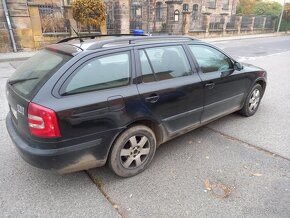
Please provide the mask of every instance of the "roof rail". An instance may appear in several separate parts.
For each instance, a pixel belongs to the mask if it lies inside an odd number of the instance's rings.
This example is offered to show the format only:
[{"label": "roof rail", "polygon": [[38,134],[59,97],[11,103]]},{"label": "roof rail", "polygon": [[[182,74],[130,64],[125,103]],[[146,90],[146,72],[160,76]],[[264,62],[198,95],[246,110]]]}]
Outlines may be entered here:
[{"label": "roof rail", "polygon": [[145,34],[145,37],[133,37],[115,38],[109,39],[98,42],[94,44],[87,48],[88,50],[92,50],[96,49],[101,48],[105,45],[115,43],[124,42],[128,42],[128,44],[134,44],[136,40],[137,41],[143,41],[141,40],[151,41],[157,41],[162,39],[177,40],[195,40],[197,39],[187,36],[170,35],[168,36],[146,36]]},{"label": "roof rail", "polygon": [[70,41],[76,39],[81,39],[86,38],[93,39],[99,37],[116,36],[114,37],[129,36],[149,36],[144,34],[143,35],[141,34],[93,34],[91,35],[77,36],[65,38],[57,42],[57,43],[61,43]]}]

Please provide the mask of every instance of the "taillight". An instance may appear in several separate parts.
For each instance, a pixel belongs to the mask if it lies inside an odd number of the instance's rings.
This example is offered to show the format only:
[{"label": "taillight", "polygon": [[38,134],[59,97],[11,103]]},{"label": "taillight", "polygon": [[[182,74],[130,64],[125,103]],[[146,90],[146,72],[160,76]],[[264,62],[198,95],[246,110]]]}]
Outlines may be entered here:
[{"label": "taillight", "polygon": [[28,110],[28,123],[30,131],[31,134],[40,137],[50,138],[53,137],[61,137],[60,132],[56,115],[56,113],[52,110],[48,108],[38,105],[34,103],[29,103]]}]

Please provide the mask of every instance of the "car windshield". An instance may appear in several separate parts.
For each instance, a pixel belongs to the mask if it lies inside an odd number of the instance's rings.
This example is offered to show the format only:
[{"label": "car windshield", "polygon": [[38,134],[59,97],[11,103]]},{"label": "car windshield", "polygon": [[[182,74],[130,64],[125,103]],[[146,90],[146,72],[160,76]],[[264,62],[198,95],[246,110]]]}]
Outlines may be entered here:
[{"label": "car windshield", "polygon": [[44,84],[47,79],[55,72],[66,62],[72,57],[65,54],[59,53],[45,49],[43,49],[36,54],[28,60],[23,63],[14,73],[10,78],[8,82],[11,85],[23,96],[28,97],[32,94],[32,92],[37,90],[37,88]]}]

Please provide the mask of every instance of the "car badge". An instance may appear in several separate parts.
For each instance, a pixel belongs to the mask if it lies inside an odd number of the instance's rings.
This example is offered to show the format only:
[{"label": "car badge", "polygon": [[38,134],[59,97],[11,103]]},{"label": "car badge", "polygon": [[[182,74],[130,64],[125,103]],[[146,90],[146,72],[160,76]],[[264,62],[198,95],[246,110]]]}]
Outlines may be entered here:
[{"label": "car badge", "polygon": [[17,104],[17,110],[20,114],[24,115],[24,107],[21,106]]}]

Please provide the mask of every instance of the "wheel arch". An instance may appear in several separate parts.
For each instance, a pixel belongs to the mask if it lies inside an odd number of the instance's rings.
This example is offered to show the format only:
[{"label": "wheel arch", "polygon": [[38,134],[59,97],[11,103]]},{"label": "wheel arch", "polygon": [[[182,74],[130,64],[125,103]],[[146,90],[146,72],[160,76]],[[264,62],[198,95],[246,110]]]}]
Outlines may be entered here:
[{"label": "wheel arch", "polygon": [[266,82],[262,79],[258,79],[255,81],[255,85],[256,84],[262,85],[261,86],[263,90],[264,93],[266,86]]},{"label": "wheel arch", "polygon": [[107,163],[108,159],[108,158],[116,141],[120,135],[124,132],[129,128],[136,125],[143,125],[148,127],[154,132],[156,139],[156,145],[157,147],[165,141],[166,135],[165,130],[163,126],[157,122],[152,120],[153,119],[145,118],[141,118],[143,119],[138,119],[131,122],[115,136],[110,145],[109,151],[106,160]]},{"label": "wheel arch", "polygon": [[127,126],[127,128],[130,128],[131,126],[138,125],[143,125],[148,127],[154,132],[156,139],[157,146],[159,146],[164,140],[165,132],[163,126],[155,121],[154,121],[150,119],[139,119],[134,121]]}]

